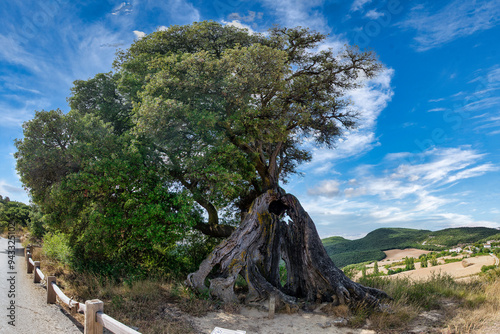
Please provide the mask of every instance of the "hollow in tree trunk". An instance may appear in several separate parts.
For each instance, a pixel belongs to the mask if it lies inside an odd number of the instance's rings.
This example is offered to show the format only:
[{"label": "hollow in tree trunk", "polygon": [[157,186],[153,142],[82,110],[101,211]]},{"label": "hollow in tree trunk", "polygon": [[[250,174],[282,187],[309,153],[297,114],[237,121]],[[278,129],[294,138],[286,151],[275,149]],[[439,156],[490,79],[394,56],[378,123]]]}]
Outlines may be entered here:
[{"label": "hollow in tree trunk", "polygon": [[[249,302],[266,300],[272,293],[286,304],[296,304],[299,299],[311,302],[331,302],[336,305],[362,302],[375,306],[379,305],[380,299],[388,297],[383,291],[363,286],[350,280],[333,262],[326,252],[312,220],[300,204],[296,197],[279,189],[269,190],[255,199],[248,213],[238,228],[228,238],[215,248],[208,258],[203,261],[198,271],[189,275],[187,281],[188,285],[201,292],[209,290],[212,295],[226,302],[239,302],[233,286],[240,274],[248,284],[248,291],[244,301]],[[287,270],[287,282],[281,285],[279,267],[283,259]]]}]

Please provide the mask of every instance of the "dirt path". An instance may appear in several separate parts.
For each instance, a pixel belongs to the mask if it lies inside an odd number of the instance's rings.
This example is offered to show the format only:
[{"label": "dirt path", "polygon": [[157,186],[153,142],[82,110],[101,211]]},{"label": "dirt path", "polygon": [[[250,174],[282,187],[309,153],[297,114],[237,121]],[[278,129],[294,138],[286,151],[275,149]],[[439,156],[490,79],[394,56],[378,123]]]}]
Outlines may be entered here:
[{"label": "dirt path", "polygon": [[375,331],[366,329],[353,329],[342,327],[337,327],[338,323],[343,319],[327,316],[321,313],[311,312],[312,313],[299,312],[299,314],[276,314],[273,320],[268,318],[268,313],[252,308],[244,307],[239,314],[231,314],[220,312],[212,312],[203,317],[191,319],[192,324],[195,326],[200,334],[209,334],[216,327],[225,328],[225,329],[246,331],[247,334],[287,334],[291,333],[330,334],[375,334]]},{"label": "dirt path", "polygon": [[0,237],[0,334],[19,334],[60,333],[79,334],[83,332],[72,321],[58,305],[51,305],[46,303],[46,290],[39,285],[33,283],[33,274],[26,274],[26,266],[24,260],[24,252],[18,240],[16,243],[16,255],[14,258],[15,263],[12,268],[9,263],[8,245],[8,240]]}]

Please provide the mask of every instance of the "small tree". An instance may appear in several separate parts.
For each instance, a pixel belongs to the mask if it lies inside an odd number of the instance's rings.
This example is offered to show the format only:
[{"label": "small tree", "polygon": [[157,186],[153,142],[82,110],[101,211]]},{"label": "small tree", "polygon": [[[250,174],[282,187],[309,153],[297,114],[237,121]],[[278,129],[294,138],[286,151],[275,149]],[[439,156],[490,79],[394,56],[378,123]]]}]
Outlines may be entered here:
[{"label": "small tree", "polygon": [[420,258],[421,266],[421,268],[425,268],[428,267],[428,263],[427,256],[424,255],[424,256]]},{"label": "small tree", "polygon": [[405,257],[405,269],[408,270],[414,270],[415,268],[414,262],[414,258],[412,257]]},{"label": "small tree", "polygon": [[375,260],[373,272],[374,275],[378,275],[379,273],[379,268],[377,260],[376,262]]}]

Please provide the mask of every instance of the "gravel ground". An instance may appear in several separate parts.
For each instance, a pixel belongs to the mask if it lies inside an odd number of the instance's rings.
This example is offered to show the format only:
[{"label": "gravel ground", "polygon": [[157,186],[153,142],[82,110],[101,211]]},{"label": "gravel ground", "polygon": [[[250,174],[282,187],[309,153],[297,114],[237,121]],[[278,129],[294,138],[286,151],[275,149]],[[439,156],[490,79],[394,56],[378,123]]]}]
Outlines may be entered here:
[{"label": "gravel ground", "polygon": [[15,264],[11,268],[9,263],[8,240],[0,237],[0,334],[18,334],[61,333],[78,334],[83,333],[83,328],[79,328],[73,321],[71,317],[59,306],[46,303],[46,290],[39,284],[33,284],[33,274],[26,274],[26,266],[24,258],[24,250],[18,240],[16,242],[16,255],[14,258]]}]

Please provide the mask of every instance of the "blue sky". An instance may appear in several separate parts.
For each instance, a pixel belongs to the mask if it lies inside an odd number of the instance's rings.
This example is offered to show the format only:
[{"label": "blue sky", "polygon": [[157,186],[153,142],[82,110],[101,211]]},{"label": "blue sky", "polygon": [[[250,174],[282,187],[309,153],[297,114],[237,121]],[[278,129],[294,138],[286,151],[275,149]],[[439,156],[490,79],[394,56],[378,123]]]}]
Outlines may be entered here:
[{"label": "blue sky", "polygon": [[314,220],[322,237],[337,235],[355,239],[379,227],[404,227],[435,230],[449,227],[468,226],[500,227],[500,43],[500,1],[463,0],[451,1],[392,0],[308,1],[274,0],[247,1],[231,0],[203,1],[199,0],[123,1],[16,0],[0,4],[0,51],[0,194],[15,200],[29,202],[15,171],[13,139],[22,137],[22,123],[32,118],[35,110],[68,109],[67,100],[73,80],[91,78],[97,73],[110,71],[116,48],[124,49],[143,35],[173,24],[181,25],[203,20],[212,20],[263,32],[274,24],[291,27],[304,26],[330,35],[322,48],[340,49],[344,44],[355,44],[375,51],[387,69],[365,87],[349,93],[350,98],[362,113],[359,127],[344,136],[333,151],[313,147],[313,161],[300,167],[305,176],[292,178],[284,187],[299,198]]}]

